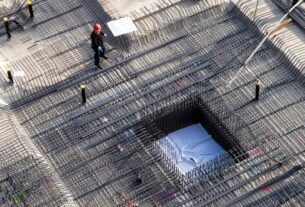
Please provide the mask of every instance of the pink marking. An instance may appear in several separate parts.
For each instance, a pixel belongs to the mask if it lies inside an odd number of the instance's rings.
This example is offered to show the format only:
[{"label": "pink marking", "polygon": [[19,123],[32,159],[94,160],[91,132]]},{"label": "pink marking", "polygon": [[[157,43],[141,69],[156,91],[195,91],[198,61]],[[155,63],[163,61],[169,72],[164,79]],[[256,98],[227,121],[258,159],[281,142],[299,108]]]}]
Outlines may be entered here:
[{"label": "pink marking", "polygon": [[223,55],[220,51],[217,55],[217,59],[220,60],[222,59]]},{"label": "pink marking", "polygon": [[273,139],[272,135],[268,135],[264,137],[263,138],[263,139],[269,141]]},{"label": "pink marking", "polygon": [[269,185],[267,186],[261,190],[264,192],[271,192],[272,190],[272,185]]},{"label": "pink marking", "polygon": [[262,149],[259,147],[257,147],[247,152],[250,157],[251,158],[255,158],[259,156],[263,153]]},{"label": "pink marking", "polygon": [[47,186],[49,186],[53,184],[53,180],[51,178],[47,177],[45,177],[44,181]]},{"label": "pink marking", "polygon": [[304,144],[305,142],[305,137],[301,137],[303,138],[296,138],[296,142],[299,144]]},{"label": "pink marking", "polygon": [[181,87],[181,84],[178,82],[176,82],[176,85],[179,87]]}]

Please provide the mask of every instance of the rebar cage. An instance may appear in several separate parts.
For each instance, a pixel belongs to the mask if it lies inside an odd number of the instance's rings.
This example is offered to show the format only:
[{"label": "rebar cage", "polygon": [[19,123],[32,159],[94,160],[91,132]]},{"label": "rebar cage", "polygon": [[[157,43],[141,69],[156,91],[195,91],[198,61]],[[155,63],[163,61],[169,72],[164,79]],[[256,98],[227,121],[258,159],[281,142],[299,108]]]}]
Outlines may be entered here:
[{"label": "rebar cage", "polygon": [[[26,130],[22,137],[0,149],[2,154],[13,161],[4,167],[3,176],[5,185],[11,185],[9,176],[16,177],[16,185],[21,186],[18,176],[34,175],[28,180],[40,179],[43,193],[48,185],[44,178],[51,177],[56,180],[57,200],[37,196],[36,183],[30,201],[39,206],[49,205],[94,206],[112,207],[138,203],[142,206],[261,206],[277,206],[291,200],[304,201],[304,171],[297,166],[304,160],[304,82],[300,70],[302,62],[294,56],[291,48],[283,48],[284,43],[276,36],[265,44],[241,76],[228,89],[223,86],[245,61],[270,26],[262,20],[274,12],[268,11],[268,6],[260,5],[263,9],[255,16],[253,11],[254,1],[241,1],[236,5],[227,1],[176,1],[160,2],[155,12],[144,8],[141,13],[133,13],[133,20],[139,29],[137,33],[119,38],[108,38],[106,46],[115,57],[105,64],[104,70],[97,71],[92,68],[92,53],[87,36],[91,33],[91,24],[96,21],[107,21],[111,18],[100,4],[108,1],[56,0],[44,0],[34,5],[35,12],[34,32],[26,35],[36,37],[30,55],[15,59],[5,65],[13,70],[25,69],[32,75],[15,80],[14,85],[4,84],[1,93],[10,99],[11,113],[17,116],[16,125]],[[197,169],[183,177],[172,163],[154,142],[169,132],[195,120],[174,121],[172,126],[159,117],[175,119],[171,114],[182,116],[195,107],[211,121],[210,131],[228,142],[230,146],[227,154]],[[24,161],[15,160],[11,149],[19,145],[21,139],[33,144],[33,153],[26,153]],[[253,84],[258,77],[264,84],[260,102],[253,102]],[[80,103],[80,84],[86,84],[87,96],[86,105]],[[36,174],[26,170],[32,164],[43,171]],[[30,40],[23,36],[22,41]]]}]

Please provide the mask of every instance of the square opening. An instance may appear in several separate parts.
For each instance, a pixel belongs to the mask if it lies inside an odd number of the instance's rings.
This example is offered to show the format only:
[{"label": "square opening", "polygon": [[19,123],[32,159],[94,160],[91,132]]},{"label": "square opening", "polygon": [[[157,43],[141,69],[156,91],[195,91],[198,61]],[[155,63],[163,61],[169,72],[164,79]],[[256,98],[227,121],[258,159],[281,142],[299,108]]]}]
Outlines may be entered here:
[{"label": "square opening", "polygon": [[[200,124],[203,128],[205,132],[212,136],[215,141],[226,151],[228,151],[234,147],[229,140],[233,138],[229,131],[226,131],[225,126],[221,125],[221,120],[215,120],[218,118],[215,116],[213,116],[213,121],[210,119],[212,114],[208,114],[209,112],[205,110],[204,106],[200,106],[198,103],[194,105],[186,106],[176,106],[177,110],[163,116],[161,116],[156,120],[154,122],[155,127],[159,130],[164,134],[167,135],[180,129],[182,129],[195,124]],[[164,138],[159,135],[159,139]],[[217,127],[215,122],[217,122]],[[226,136],[231,136],[229,137]]]},{"label": "square opening", "polygon": [[226,161],[222,159],[229,155],[233,161],[238,162],[247,158],[245,157],[241,157],[237,160],[233,159],[241,152],[234,150],[237,148],[241,149],[238,144],[237,139],[226,127],[218,117],[217,115],[212,113],[204,104],[200,98],[194,98],[178,104],[164,107],[145,119],[142,123],[146,129],[155,138],[153,140],[166,156],[176,167],[182,175],[185,175],[196,168],[204,166],[215,166],[210,162],[216,161],[222,165],[210,170],[216,171],[228,165],[230,161]]}]

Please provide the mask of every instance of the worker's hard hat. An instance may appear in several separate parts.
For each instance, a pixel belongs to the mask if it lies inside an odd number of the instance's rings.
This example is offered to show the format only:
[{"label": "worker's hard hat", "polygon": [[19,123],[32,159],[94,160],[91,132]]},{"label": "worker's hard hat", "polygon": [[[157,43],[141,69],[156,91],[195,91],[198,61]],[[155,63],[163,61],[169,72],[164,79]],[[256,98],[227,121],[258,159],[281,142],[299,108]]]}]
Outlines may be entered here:
[{"label": "worker's hard hat", "polygon": [[96,23],[93,28],[94,31],[97,32],[101,31],[102,27],[100,24]]}]

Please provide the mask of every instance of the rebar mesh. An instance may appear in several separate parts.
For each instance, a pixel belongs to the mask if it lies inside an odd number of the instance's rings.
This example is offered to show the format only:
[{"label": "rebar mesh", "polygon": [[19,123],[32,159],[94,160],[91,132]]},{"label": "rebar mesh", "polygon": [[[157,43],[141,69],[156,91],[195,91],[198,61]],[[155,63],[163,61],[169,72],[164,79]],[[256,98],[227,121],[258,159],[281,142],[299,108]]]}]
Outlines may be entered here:
[{"label": "rebar mesh", "polygon": [[9,112],[1,110],[1,132],[0,155],[0,203],[4,206],[53,206],[75,206],[72,198],[68,196],[70,194],[65,189],[54,170],[49,162],[47,162],[35,145],[33,145],[23,130],[19,125],[17,119]]},{"label": "rebar mesh", "polygon": [[[5,146],[2,153],[8,163],[1,170],[5,185],[10,184],[11,176],[22,190],[15,194],[29,193],[21,183],[30,180],[33,186],[32,195],[28,200],[38,206],[70,205],[91,206],[125,206],[130,204],[144,206],[275,206],[291,202],[300,203],[304,198],[303,169],[297,166],[303,165],[304,139],[304,83],[301,68],[302,64],[295,56],[294,48],[282,49],[283,45],[279,37],[270,38],[235,82],[228,88],[223,86],[243,64],[262,38],[269,26],[262,18],[272,14],[262,2],[254,20],[252,10],[256,2],[239,1],[238,6],[228,1],[169,1],[155,6],[156,10],[145,9],[132,13],[133,19],[138,28],[138,33],[117,38],[106,39],[108,49],[112,50],[109,54],[114,56],[100,72],[91,67],[92,52],[87,37],[91,31],[91,24],[96,21],[108,22],[112,17],[104,11],[116,13],[108,1],[100,1],[107,4],[105,11],[98,1],[84,1],[80,0],[60,1],[37,1],[33,35],[34,41],[32,54],[6,62],[6,66],[13,69],[26,68],[31,75],[17,80],[15,86],[3,85],[1,94],[8,95],[18,119],[18,126],[26,129],[35,152],[31,154],[14,142]],[[193,109],[199,110],[210,122],[209,128],[227,143],[227,153],[185,175],[181,174],[174,164],[155,142],[172,131],[190,123],[176,121],[179,114],[190,114]],[[50,160],[60,179],[55,190],[43,188],[52,180],[57,178],[57,174],[48,172],[43,159]],[[262,81],[263,87],[259,102],[254,101],[254,82],[258,78]],[[79,84],[86,84],[87,96],[87,105],[81,105]],[[50,197],[46,199],[38,194],[47,192]],[[40,152],[44,156],[38,159],[33,154]],[[14,171],[21,175],[28,179],[19,178]],[[41,184],[36,187],[36,178]],[[167,151],[174,150],[168,146]],[[276,14],[282,13],[277,9]]]},{"label": "rebar mesh", "polygon": [[22,8],[22,7],[26,2],[22,0],[1,0],[0,3],[0,17],[4,17],[14,13],[20,9]]}]

